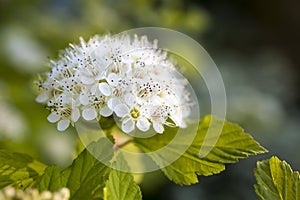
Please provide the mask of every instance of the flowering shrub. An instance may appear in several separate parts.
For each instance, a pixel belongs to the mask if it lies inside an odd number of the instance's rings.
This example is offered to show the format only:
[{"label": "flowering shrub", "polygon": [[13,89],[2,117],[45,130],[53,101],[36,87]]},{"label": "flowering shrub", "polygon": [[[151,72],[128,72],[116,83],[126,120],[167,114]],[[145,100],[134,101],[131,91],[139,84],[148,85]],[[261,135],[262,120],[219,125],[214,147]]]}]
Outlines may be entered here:
[{"label": "flowering shrub", "polygon": [[[213,116],[206,116],[200,121],[196,122],[197,129],[193,138],[189,128],[191,124],[189,118],[193,111],[194,101],[188,88],[189,80],[178,73],[178,68],[165,51],[160,50],[157,45],[157,41],[148,41],[146,36],[133,36],[124,34],[116,36],[106,35],[102,37],[94,36],[86,43],[81,37],[79,45],[73,45],[61,52],[58,59],[50,62],[50,71],[40,76],[38,84],[41,92],[36,99],[38,103],[43,103],[50,112],[47,118],[49,122],[56,123],[58,131],[63,131],[82,120],[87,121],[94,121],[105,126],[104,130],[96,130],[96,133],[105,132],[104,136],[99,138],[87,145],[70,166],[62,170],[58,167],[45,165],[24,154],[8,152],[0,149],[0,188],[11,186],[26,191],[21,195],[36,194],[41,200],[46,195],[50,195],[48,199],[58,199],[56,191],[65,187],[62,199],[94,199],[117,200],[137,200],[142,199],[141,191],[138,185],[134,180],[131,169],[132,165],[123,150],[129,143],[133,144],[139,153],[145,155],[173,182],[180,185],[190,185],[198,182],[198,176],[209,176],[225,171],[225,164],[236,163],[240,159],[267,152],[267,150],[261,146],[239,126]],[[299,174],[292,171],[289,165],[276,158],[272,158],[267,161],[259,162],[255,171],[257,182],[255,189],[260,199],[299,199]],[[136,138],[129,134],[137,130],[141,133],[152,130],[156,133],[147,138]],[[6,197],[8,192],[16,190],[8,188],[2,191],[1,195]],[[198,152],[202,149],[209,149],[204,156]],[[187,130],[182,134],[176,134],[181,129]],[[176,142],[172,144],[173,138],[177,138]],[[288,185],[284,183],[292,178]],[[93,133],[87,133],[89,137]]]}]

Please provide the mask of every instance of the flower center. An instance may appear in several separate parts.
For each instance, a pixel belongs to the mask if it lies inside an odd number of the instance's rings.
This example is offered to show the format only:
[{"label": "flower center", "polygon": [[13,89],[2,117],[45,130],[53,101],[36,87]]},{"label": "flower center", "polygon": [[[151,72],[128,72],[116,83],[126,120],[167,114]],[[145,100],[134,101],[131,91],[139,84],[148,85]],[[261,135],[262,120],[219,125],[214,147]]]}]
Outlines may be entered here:
[{"label": "flower center", "polygon": [[131,117],[136,119],[137,118],[140,116],[140,112],[136,109],[135,108],[131,110],[130,113]]},{"label": "flower center", "polygon": [[105,98],[102,94],[100,97],[95,97],[92,102],[92,105],[95,107],[93,108],[100,109],[105,103]]},{"label": "flower center", "polygon": [[71,107],[67,106],[68,107],[61,108],[60,111],[59,110],[61,116],[64,117],[69,117],[71,115],[72,111]]}]

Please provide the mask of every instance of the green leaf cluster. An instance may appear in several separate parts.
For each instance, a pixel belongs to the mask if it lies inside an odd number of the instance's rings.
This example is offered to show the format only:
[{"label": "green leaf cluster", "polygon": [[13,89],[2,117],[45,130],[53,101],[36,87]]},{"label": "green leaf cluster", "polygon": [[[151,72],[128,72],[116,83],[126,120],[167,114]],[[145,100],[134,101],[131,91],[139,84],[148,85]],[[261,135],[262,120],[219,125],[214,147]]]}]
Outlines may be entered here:
[{"label": "green leaf cluster", "polygon": [[[45,172],[36,183],[36,187],[41,191],[45,190],[54,191],[58,189],[63,187],[67,187],[70,191],[71,195],[71,199],[103,199],[103,189],[105,185],[105,182],[108,178],[111,168],[98,161],[86,148],[74,161],[71,166],[61,171],[57,166],[50,166],[46,168]],[[108,141],[104,139],[100,139],[100,140],[90,145],[89,148],[96,148],[96,151],[99,152],[99,156],[104,156],[108,159],[112,158],[112,153],[107,152],[106,149],[110,145]]]},{"label": "green leaf cluster", "polygon": [[[71,199],[75,200],[90,199],[97,199],[116,200],[114,199],[138,200],[142,198],[140,189],[136,183],[134,182],[132,174],[116,170],[105,165],[96,158],[100,157],[111,161],[114,152],[106,149],[111,147],[111,143],[103,138],[96,142],[89,145],[88,149],[93,149],[93,152],[100,152],[95,157],[86,149],[75,159],[71,166],[63,170],[62,170],[57,166],[47,166],[33,159],[29,155],[17,153],[12,153],[4,150],[0,151],[0,188],[3,188],[9,185],[24,189],[30,187],[38,188],[40,192],[47,190],[53,192],[65,187],[69,189],[71,194]],[[121,166],[127,165],[125,160],[119,154],[111,166],[118,168]],[[106,192],[106,197],[104,197],[104,192]]]},{"label": "green leaf cluster", "polygon": [[[112,138],[107,139],[102,138],[96,142],[91,143],[73,162],[71,166],[62,170],[57,166],[47,166],[39,162],[24,154],[12,153],[5,151],[0,151],[0,188],[10,185],[25,188],[32,187],[37,188],[41,191],[47,190],[52,191],[56,191],[61,188],[66,187],[70,190],[71,195],[71,199],[78,199],[133,200],[137,200],[142,199],[140,188],[135,182],[131,173],[122,171],[119,169],[130,171],[126,160],[121,150],[113,149]],[[187,135],[180,135],[172,145],[168,145],[171,140],[177,136],[177,128],[165,127],[165,134],[158,134],[148,138],[134,138],[132,141],[139,149],[146,153],[155,151],[163,147],[167,146],[166,151],[156,154],[148,154],[151,158],[161,169],[168,178],[178,184],[183,185],[190,185],[198,182],[198,175],[202,175],[207,176],[219,173],[225,169],[225,164],[234,163],[242,158],[266,152],[250,135],[244,132],[242,128],[235,124],[209,116],[206,116],[200,123],[198,127],[198,132],[186,150],[182,152],[178,151],[178,147],[186,145],[186,139]],[[200,158],[199,153],[202,148],[210,150],[206,156]],[[219,135],[213,134],[208,134],[208,128],[215,134],[220,126],[223,127]],[[178,159],[167,165],[171,155],[178,156]],[[110,166],[107,166],[98,160],[100,158],[110,162]],[[87,149],[97,152],[97,155],[92,155]]]}]

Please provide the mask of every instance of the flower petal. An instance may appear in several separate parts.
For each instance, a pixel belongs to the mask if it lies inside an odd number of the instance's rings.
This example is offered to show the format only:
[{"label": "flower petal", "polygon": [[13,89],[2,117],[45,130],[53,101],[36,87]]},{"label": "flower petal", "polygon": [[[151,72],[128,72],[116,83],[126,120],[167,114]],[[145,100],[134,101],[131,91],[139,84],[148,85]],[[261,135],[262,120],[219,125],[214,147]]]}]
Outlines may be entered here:
[{"label": "flower petal", "polygon": [[122,124],[122,130],[126,133],[132,132],[134,129],[134,121],[130,118],[128,119],[123,121]]},{"label": "flower petal", "polygon": [[102,108],[101,107],[100,114],[101,115],[105,117],[109,117],[108,116],[112,115],[113,111],[108,107],[106,106]]},{"label": "flower petal", "polygon": [[124,97],[124,99],[126,103],[129,107],[133,107],[133,106],[136,102],[136,97],[131,94],[125,94]]},{"label": "flower petal", "polygon": [[124,117],[124,116],[129,114],[129,108],[124,104],[120,104],[116,106],[115,105],[114,111],[118,117]]},{"label": "flower petal", "polygon": [[164,132],[164,128],[162,124],[158,122],[153,121],[155,122],[153,122],[153,127],[156,132],[162,134]]},{"label": "flower petal", "polygon": [[139,130],[144,131],[144,132],[149,130],[150,126],[150,122],[144,117],[140,117],[139,119],[138,117],[137,123],[136,125]]},{"label": "flower petal", "polygon": [[120,98],[110,98],[107,103],[108,107],[112,110],[114,110],[114,107],[119,104],[121,104],[120,100],[118,99]]},{"label": "flower petal", "polygon": [[89,102],[89,98],[88,94],[84,93],[81,93],[79,97],[80,103],[83,105],[87,105]]},{"label": "flower petal", "polygon": [[43,94],[38,95],[36,99],[37,102],[39,103],[43,103],[47,101],[49,97],[48,98],[48,94],[47,96],[44,92]]},{"label": "flower petal", "polygon": [[63,119],[65,120],[60,120],[57,125],[57,129],[60,131],[64,131],[65,130],[69,127],[70,121],[67,119]]},{"label": "flower petal", "polygon": [[94,94],[95,95],[98,90],[99,92],[99,85],[97,84],[93,84],[90,89],[91,94]]},{"label": "flower petal", "polygon": [[110,73],[107,78],[107,83],[108,81],[109,85],[113,86],[117,86],[119,77],[116,73]]},{"label": "flower petal", "polygon": [[79,97],[75,98],[72,100],[72,106],[74,106],[79,107],[81,104]]},{"label": "flower petal", "polygon": [[53,112],[49,114],[47,118],[48,121],[52,123],[54,123],[58,121],[59,121],[60,117],[60,116]]},{"label": "flower petal", "polygon": [[100,83],[99,85],[99,89],[104,96],[110,96],[111,94],[111,90],[110,86],[106,83]]},{"label": "flower petal", "polygon": [[86,120],[89,121],[95,119],[97,117],[97,113],[94,109],[90,108],[86,108],[88,109],[84,109],[82,113],[82,117]]},{"label": "flower petal", "polygon": [[82,83],[89,85],[93,83],[94,83],[95,79],[93,78],[88,77],[81,75],[83,76],[79,76],[80,80],[81,82],[82,80]]},{"label": "flower petal", "polygon": [[74,108],[76,109],[73,109],[71,116],[71,118],[73,122],[77,122],[80,116],[80,112],[78,108]]}]

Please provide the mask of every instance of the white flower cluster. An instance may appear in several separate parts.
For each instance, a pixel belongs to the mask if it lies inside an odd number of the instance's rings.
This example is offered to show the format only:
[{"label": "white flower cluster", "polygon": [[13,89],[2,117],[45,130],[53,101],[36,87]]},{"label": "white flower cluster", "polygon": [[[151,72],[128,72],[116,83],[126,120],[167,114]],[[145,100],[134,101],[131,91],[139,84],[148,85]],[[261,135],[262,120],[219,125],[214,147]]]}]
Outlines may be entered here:
[{"label": "white flower cluster", "polygon": [[79,45],[71,45],[59,55],[59,59],[55,61],[51,61],[51,71],[47,73],[45,78],[39,82],[39,86],[43,92],[38,96],[36,100],[41,103],[46,103],[51,112],[47,119],[53,123],[58,122],[57,126],[58,130],[62,131],[75,122],[81,117],[86,120],[100,119],[101,116],[106,117],[115,114],[121,123],[121,129],[127,133],[132,132],[136,127],[141,131],[148,131],[152,125],[154,130],[158,133],[163,133],[164,129],[163,125],[172,126],[176,126],[184,128],[186,126],[185,119],[190,113],[190,104],[189,94],[186,88],[188,81],[181,76],[179,76],[174,64],[168,59],[166,53],[158,49],[156,41],[150,43],[146,36],[139,37],[135,35],[135,37],[131,39],[129,35],[124,35],[115,37],[107,35],[102,37],[96,36],[85,42],[81,37]]},{"label": "white flower cluster", "polygon": [[17,199],[28,200],[68,200],[70,197],[70,192],[68,188],[63,188],[57,191],[52,193],[49,191],[44,191],[40,193],[37,189],[26,189],[25,191],[21,190],[18,190],[10,186],[8,186],[0,191],[0,200],[13,200]]}]

